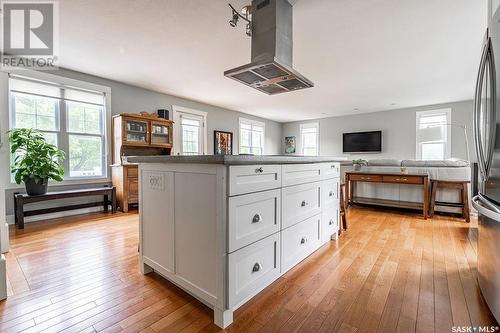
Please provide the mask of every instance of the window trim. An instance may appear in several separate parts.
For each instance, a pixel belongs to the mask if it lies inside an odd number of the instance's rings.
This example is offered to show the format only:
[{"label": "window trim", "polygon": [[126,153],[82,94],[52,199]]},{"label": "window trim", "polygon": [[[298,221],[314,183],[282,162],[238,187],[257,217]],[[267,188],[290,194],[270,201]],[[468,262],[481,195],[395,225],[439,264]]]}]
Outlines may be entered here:
[{"label": "window trim", "polygon": [[[302,123],[299,125],[300,145],[300,151],[302,156],[320,156],[320,126],[319,122],[305,122],[307,123]],[[304,155],[304,150],[303,135],[302,133],[303,129],[308,128],[312,128],[312,127],[316,128],[316,144],[317,142],[316,149],[316,155]]]},{"label": "window trim", "polygon": [[[23,70],[22,72],[16,71],[3,71],[8,74],[7,81],[8,110],[7,115],[8,119],[9,129],[13,128],[15,122],[14,118],[12,100],[10,92],[11,91],[10,78],[16,78],[38,81],[44,81],[48,84],[56,85],[62,88],[86,90],[98,92],[104,94],[104,104],[103,127],[104,133],[103,137],[104,151],[103,161],[104,165],[103,170],[105,175],[92,177],[76,177],[66,178],[61,182],[49,181],[50,186],[76,185],[83,184],[106,183],[111,182],[111,116],[112,112],[111,107],[111,88],[109,87],[84,81],[64,77],[52,74],[40,72]],[[17,185],[9,175],[9,180],[11,188],[22,188],[22,184]],[[60,128],[63,121],[66,121],[66,116],[62,114],[64,110],[59,110],[59,116]],[[66,158],[65,163],[65,175],[70,173],[66,167],[68,163]],[[8,162],[10,170],[11,159],[9,154]],[[61,127],[58,132],[58,137],[60,139]],[[68,136],[71,133],[67,132]]]},{"label": "window trim", "polygon": [[[242,154],[241,151],[241,125],[244,123],[248,124],[252,126],[259,126],[263,128],[263,137],[262,144],[261,148],[262,152],[261,156],[265,154],[265,141],[266,135],[265,137],[266,129],[265,122],[260,121],[252,119],[241,117],[239,117],[238,124],[238,154]],[[251,143],[250,148],[254,147]]]},{"label": "window trim", "polygon": [[202,117],[203,121],[202,140],[203,140],[202,153],[207,156],[208,152],[208,145],[207,118],[208,112],[198,110],[176,105],[172,105],[172,117],[174,121],[173,130],[173,137],[174,145],[172,154],[181,154],[182,150],[181,133],[180,129],[181,123],[180,115],[183,113],[191,114],[197,116]]},{"label": "window trim", "polygon": [[416,147],[415,156],[417,160],[422,160],[422,154],[421,147],[420,143],[418,139],[418,135],[420,123],[420,118],[429,116],[434,115],[442,114],[446,114],[446,139],[444,159],[448,159],[451,158],[451,129],[450,125],[452,124],[451,113],[451,108],[444,108],[440,109],[434,109],[422,111],[417,111],[416,116],[415,129],[416,127],[415,137]]}]

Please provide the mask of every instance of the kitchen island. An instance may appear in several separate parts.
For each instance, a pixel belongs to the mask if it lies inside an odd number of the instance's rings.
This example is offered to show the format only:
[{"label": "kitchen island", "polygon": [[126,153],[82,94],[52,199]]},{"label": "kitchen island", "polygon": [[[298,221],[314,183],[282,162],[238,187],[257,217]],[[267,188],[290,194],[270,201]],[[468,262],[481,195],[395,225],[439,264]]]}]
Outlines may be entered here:
[{"label": "kitchen island", "polygon": [[153,156],[127,157],[128,162],[139,163],[140,237],[140,270],[145,274],[155,271],[214,309],[214,322],[223,329],[232,323],[234,311],[324,244],[337,237],[339,225],[339,185],[340,159],[320,157],[269,156]]}]

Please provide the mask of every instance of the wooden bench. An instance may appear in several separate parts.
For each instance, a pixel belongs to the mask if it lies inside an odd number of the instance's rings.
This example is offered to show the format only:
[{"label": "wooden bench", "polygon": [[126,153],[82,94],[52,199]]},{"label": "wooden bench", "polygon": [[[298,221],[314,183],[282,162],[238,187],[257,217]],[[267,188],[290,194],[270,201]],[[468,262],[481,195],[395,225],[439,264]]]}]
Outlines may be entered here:
[{"label": "wooden bench", "polygon": [[[24,217],[50,213],[92,207],[103,206],[105,212],[108,212],[108,206],[111,205],[112,211],[114,214],[116,211],[116,191],[115,187],[103,187],[101,188],[95,188],[75,190],[70,190],[53,192],[49,192],[45,194],[36,196],[30,196],[26,194],[14,193],[15,223],[18,229],[24,229]],[[55,207],[26,211],[24,211],[24,205],[37,202],[38,202],[77,197],[91,196],[95,196],[97,195],[101,195],[105,196],[103,201],[80,204],[68,205],[59,207]]]},{"label": "wooden bench", "polygon": [[[434,216],[434,212],[435,206],[457,207],[462,209],[462,216],[466,222],[470,222],[469,200],[468,195],[468,185],[471,181],[455,181],[435,180],[431,180],[431,191],[430,210],[429,214],[431,218]],[[460,202],[456,203],[444,202],[436,201],[436,192],[439,187],[444,188],[449,188],[458,190],[460,193]]]}]

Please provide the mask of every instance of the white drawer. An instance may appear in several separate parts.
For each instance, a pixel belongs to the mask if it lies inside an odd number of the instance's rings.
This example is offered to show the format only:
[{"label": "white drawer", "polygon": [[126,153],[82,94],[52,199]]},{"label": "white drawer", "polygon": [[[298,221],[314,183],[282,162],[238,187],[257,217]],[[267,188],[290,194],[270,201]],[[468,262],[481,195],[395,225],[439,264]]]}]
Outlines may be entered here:
[{"label": "white drawer", "polygon": [[321,164],[322,174],[322,179],[325,179],[336,178],[340,176],[340,163],[332,162],[330,163],[323,163]]},{"label": "white drawer", "polygon": [[321,213],[289,228],[281,232],[282,238],[282,272],[285,272],[301,261],[317,249],[321,244],[320,236],[321,218]]},{"label": "white drawer", "polygon": [[235,309],[250,298],[262,290],[280,276],[280,240],[279,233],[270,236],[233,253],[229,254],[228,283],[228,297],[230,309]]},{"label": "white drawer", "polygon": [[334,235],[338,232],[339,228],[338,214],[338,208],[334,208],[332,209],[328,209],[324,210],[322,214],[321,233],[322,244],[328,242],[332,237]]},{"label": "white drawer", "polygon": [[331,208],[333,207],[337,207],[339,204],[339,179],[333,179],[325,181],[322,182],[322,205],[323,209]]},{"label": "white drawer", "polygon": [[316,182],[314,183],[306,184],[283,188],[282,191],[282,202],[283,200],[282,209],[282,227],[283,229],[291,226],[308,218],[321,212],[321,182]]},{"label": "white drawer", "polygon": [[229,198],[229,219],[228,228],[229,232],[228,247],[229,252],[233,252],[238,249],[279,231],[281,226],[281,191],[277,189],[267,191],[243,195]]},{"label": "white drawer", "polygon": [[283,165],[282,168],[283,187],[288,186],[318,181],[322,179],[321,171],[322,165],[321,163],[312,163],[310,164],[295,164]]},{"label": "white drawer", "polygon": [[267,190],[281,187],[281,165],[247,165],[243,166],[230,166],[229,171],[229,194],[230,196]]}]

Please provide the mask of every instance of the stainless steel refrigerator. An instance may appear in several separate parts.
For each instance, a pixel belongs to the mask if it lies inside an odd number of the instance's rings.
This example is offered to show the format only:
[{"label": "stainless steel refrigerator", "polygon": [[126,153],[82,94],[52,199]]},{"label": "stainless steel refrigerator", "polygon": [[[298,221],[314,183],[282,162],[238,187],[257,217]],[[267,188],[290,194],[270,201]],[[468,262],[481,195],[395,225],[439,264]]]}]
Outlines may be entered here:
[{"label": "stainless steel refrigerator", "polygon": [[474,109],[474,138],[479,169],[479,194],[473,197],[472,204],[479,213],[478,262],[479,284],[483,295],[497,321],[500,321],[500,130],[499,126],[500,118],[499,112],[500,94],[498,83],[500,75],[500,12],[497,12],[489,25],[485,38],[477,81]]}]

